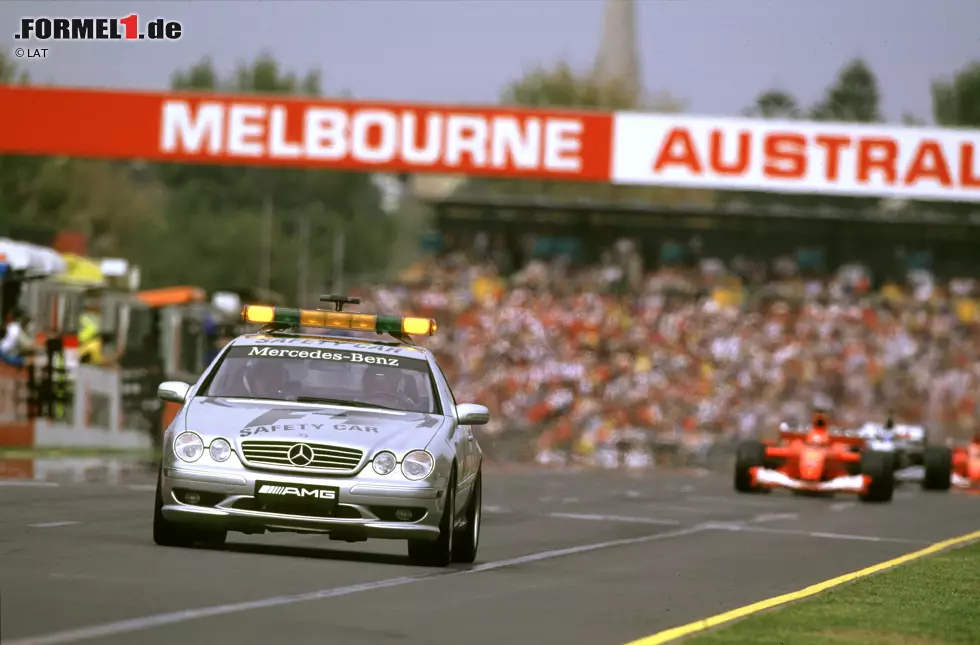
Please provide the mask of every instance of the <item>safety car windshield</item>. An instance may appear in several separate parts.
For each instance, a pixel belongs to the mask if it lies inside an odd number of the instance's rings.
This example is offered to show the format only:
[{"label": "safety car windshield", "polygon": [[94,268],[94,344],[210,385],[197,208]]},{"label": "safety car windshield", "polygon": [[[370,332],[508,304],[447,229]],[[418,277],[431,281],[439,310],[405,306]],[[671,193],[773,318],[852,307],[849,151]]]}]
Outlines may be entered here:
[{"label": "safety car windshield", "polygon": [[211,382],[201,396],[292,401],[359,406],[434,414],[437,410],[428,362],[424,359],[386,353],[344,349],[265,345],[242,346],[236,345],[228,350]]}]

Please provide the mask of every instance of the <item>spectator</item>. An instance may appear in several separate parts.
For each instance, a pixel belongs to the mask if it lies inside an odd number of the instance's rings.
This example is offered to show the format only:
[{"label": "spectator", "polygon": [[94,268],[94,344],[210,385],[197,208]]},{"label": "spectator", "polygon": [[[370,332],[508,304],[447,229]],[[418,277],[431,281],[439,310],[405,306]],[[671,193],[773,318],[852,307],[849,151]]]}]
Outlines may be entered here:
[{"label": "spectator", "polygon": [[674,263],[645,273],[632,245],[620,244],[597,265],[573,269],[564,263],[532,260],[505,281],[494,265],[459,252],[427,260],[406,273],[398,284],[375,288],[362,295],[379,310],[399,310],[437,318],[441,332],[421,341],[436,353],[454,387],[457,400],[485,402],[493,411],[488,433],[522,433],[541,450],[581,450],[608,441],[619,430],[642,429],[655,441],[672,441],[694,446],[710,441],[757,435],[776,429],[780,422],[804,423],[812,406],[833,407],[834,420],[856,426],[892,407],[901,418],[939,428],[955,436],[970,437],[980,410],[980,347],[975,282],[961,279],[947,285],[917,273],[902,284],[895,280],[875,294],[867,270],[851,265],[829,274],[815,264],[804,272],[790,253],[770,265],[752,258],[739,258],[730,266],[710,257],[692,265]]},{"label": "spectator", "polygon": [[0,343],[0,360],[15,367],[23,367],[26,363],[26,358],[30,356],[33,349],[33,341],[27,331],[30,321],[26,314],[21,309],[14,309],[9,313],[5,322],[4,335]]}]

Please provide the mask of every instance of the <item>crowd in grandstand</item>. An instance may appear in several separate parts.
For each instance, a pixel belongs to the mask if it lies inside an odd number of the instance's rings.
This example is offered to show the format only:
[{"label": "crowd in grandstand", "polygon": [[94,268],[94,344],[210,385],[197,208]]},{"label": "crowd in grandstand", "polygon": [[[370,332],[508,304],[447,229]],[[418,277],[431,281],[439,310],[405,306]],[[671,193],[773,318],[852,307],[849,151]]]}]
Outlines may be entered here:
[{"label": "crowd in grandstand", "polygon": [[589,451],[619,429],[640,428],[657,438],[696,441],[707,435],[731,438],[764,434],[784,422],[805,421],[813,405],[832,407],[837,424],[858,425],[891,409],[905,422],[923,422],[947,436],[964,436],[973,431],[980,411],[980,332],[976,307],[977,285],[968,279],[935,284],[925,272],[900,284],[874,285],[861,267],[845,267],[825,276],[802,275],[792,258],[770,263],[735,260],[728,267],[717,259],[645,271],[629,242],[622,242],[594,266],[572,269],[566,261],[533,261],[505,279],[493,262],[459,252],[423,261],[404,274],[397,284],[374,287],[369,296],[377,307],[437,317],[441,331],[423,343],[436,351],[459,400],[487,403],[493,414],[488,433],[523,432],[539,438],[539,450]]}]

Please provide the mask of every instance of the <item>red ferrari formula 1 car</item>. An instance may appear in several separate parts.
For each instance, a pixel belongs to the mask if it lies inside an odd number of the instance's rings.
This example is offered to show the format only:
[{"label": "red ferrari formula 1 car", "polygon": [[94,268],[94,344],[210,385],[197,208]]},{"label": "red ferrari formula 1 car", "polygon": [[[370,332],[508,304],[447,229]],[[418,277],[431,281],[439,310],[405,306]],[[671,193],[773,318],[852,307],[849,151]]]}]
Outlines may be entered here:
[{"label": "red ferrari formula 1 car", "polygon": [[924,475],[922,482],[922,487],[927,490],[948,490],[952,487],[975,490],[980,492],[980,435],[976,435],[968,445],[954,448],[943,446],[927,446],[923,455]]},{"label": "red ferrari formula 1 car", "polygon": [[736,459],[734,488],[741,493],[768,492],[775,487],[799,492],[834,494],[838,492],[855,493],[864,502],[890,502],[893,496],[895,483],[892,453],[867,450],[864,438],[834,434],[829,431],[826,417],[821,413],[816,413],[810,431],[781,430],[779,440],[771,445],[758,441],[743,442],[738,448]]}]

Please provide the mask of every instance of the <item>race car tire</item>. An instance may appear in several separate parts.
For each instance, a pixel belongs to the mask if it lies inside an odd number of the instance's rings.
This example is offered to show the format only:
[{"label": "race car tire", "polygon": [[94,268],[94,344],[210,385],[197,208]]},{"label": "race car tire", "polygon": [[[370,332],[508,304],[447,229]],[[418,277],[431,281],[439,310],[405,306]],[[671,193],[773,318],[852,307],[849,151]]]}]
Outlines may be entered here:
[{"label": "race car tire", "polygon": [[945,446],[927,446],[924,451],[923,458],[924,474],[921,485],[924,490],[945,491],[950,490],[953,470],[953,461],[952,450]]},{"label": "race car tire", "polygon": [[750,493],[769,492],[768,489],[753,486],[750,468],[764,466],[766,459],[766,446],[760,441],[744,441],[739,444],[736,451],[736,458],[734,478],[734,487],[736,491],[743,493]]},{"label": "race car tire", "polygon": [[454,466],[446,491],[445,504],[439,527],[440,531],[439,537],[434,541],[408,540],[408,553],[410,561],[423,566],[446,567],[451,563],[454,549],[456,488],[456,470]]},{"label": "race car tire", "polygon": [[890,452],[878,451],[868,451],[862,454],[861,467],[861,474],[870,476],[871,480],[866,493],[860,496],[861,501],[875,503],[890,502],[893,497],[895,487],[894,454]]},{"label": "race car tire", "polygon": [[478,470],[466,512],[466,524],[455,540],[452,561],[462,563],[471,563],[475,561],[479,544],[480,531],[482,523],[482,470]]},{"label": "race car tire", "polygon": [[162,511],[162,473],[158,473],[154,506],[153,529],[153,538],[155,543],[160,546],[175,547],[190,547],[197,543],[215,547],[223,545],[227,538],[227,530],[192,527],[171,522],[164,517]]}]

